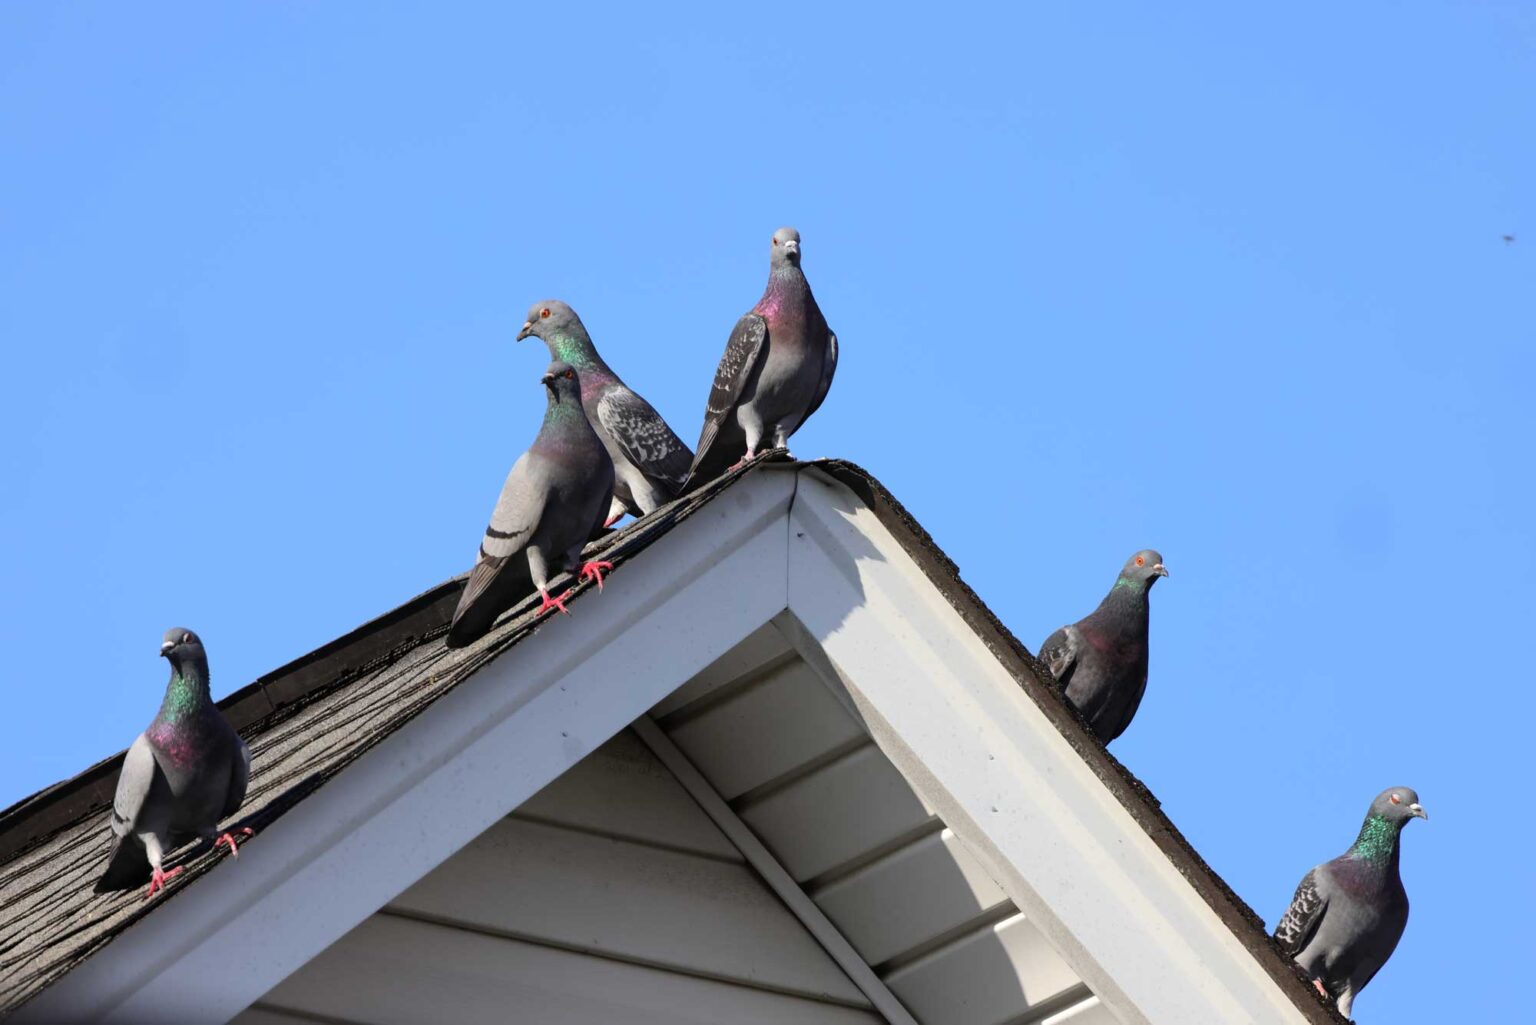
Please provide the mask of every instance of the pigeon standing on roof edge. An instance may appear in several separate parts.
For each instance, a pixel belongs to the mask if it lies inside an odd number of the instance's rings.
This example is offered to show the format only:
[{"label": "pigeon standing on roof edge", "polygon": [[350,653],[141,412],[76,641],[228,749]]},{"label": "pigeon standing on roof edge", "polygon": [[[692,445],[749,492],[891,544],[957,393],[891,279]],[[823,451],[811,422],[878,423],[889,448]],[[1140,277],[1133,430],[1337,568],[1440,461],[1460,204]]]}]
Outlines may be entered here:
[{"label": "pigeon standing on roof edge", "polygon": [[245,798],[250,768],[249,749],[210,697],[207,655],[199,637],[189,630],[174,628],[165,633],[159,653],[170,661],[171,674],[158,715],[127,751],[115,793],[110,824],[114,838],[106,871],[95,887],[96,893],[130,889],[149,880],[148,898],[183,869],[162,870],[165,854],[194,837],[229,846],[231,855],[238,854],[233,833],[251,834],[248,828],[219,833],[218,822],[236,812]]},{"label": "pigeon standing on roof edge", "polygon": [[706,407],[704,423],[685,490],[694,489],[766,449],[786,447],[788,438],[820,407],[830,387],[838,359],[838,343],[817,304],[801,266],[801,239],[795,228],[778,228],[771,240],[769,281],[760,301],[735,324],[718,367]]},{"label": "pigeon standing on roof edge", "polygon": [[1149,591],[1158,578],[1169,576],[1161,555],[1153,550],[1141,550],[1128,559],[1112,587],[1097,609],[1076,623],[1057,630],[1042,644],[1039,657],[1064,689],[1065,696],[1087,720],[1100,740],[1107,744],[1125,731],[1139,707],[1147,683],[1149,651]]},{"label": "pigeon standing on roof edge", "polygon": [[638,518],[677,496],[686,480],[694,455],[646,400],[628,387],[598,354],[585,326],[568,304],[552,299],[533,305],[516,339],[534,336],[545,342],[552,358],[569,364],[578,372],[583,410],[614,463],[615,478],[613,495],[604,526],[610,525],[626,512]]},{"label": "pigeon standing on roof edge", "polygon": [[532,445],[514,464],[500,494],[446,638],[448,647],[461,647],[486,634],[500,614],[537,589],[543,600],[540,611],[557,610],[565,613],[564,596],[553,598],[548,593],[548,577],[562,571],[579,571],[581,578],[594,578],[601,588],[603,571],[611,568],[610,562],[580,561],[583,546],[604,521],[614,489],[614,463],[586,416],[582,403],[578,370],[558,359],[550,364],[541,380],[548,393],[543,423]]},{"label": "pigeon standing on roof edge", "polygon": [[1345,854],[1315,867],[1303,878],[1274,934],[1287,955],[1293,957],[1324,996],[1335,999],[1340,1012],[1349,1018],[1354,1000],[1390,957],[1405,930],[1410,906],[1400,875],[1400,833],[1411,818],[1428,818],[1415,791],[1404,786],[1386,789],[1374,799],[1354,844]]}]

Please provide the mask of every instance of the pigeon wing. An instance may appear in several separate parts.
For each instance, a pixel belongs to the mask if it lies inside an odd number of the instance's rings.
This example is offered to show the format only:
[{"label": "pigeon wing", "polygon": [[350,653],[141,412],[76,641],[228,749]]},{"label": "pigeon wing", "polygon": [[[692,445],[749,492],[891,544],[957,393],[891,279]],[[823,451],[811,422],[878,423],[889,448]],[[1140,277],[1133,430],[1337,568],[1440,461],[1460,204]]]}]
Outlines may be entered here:
[{"label": "pigeon wing", "polygon": [[164,795],[155,792],[154,784],[158,769],[148,738],[141,733],[127,752],[114,797],[110,822],[113,839],[106,872],[93,889],[100,893],[134,888],[151,878],[151,869],[143,844],[135,834],[137,825],[147,803]]},{"label": "pigeon wing", "polygon": [[486,591],[499,575],[509,558],[524,549],[538,526],[547,496],[546,491],[534,485],[530,453],[525,452],[514,465],[505,483],[482,540],[477,561],[472,571],[455,613],[455,620],[459,619]]},{"label": "pigeon wing", "polygon": [[1294,957],[1303,950],[1316,932],[1322,921],[1328,902],[1319,889],[1317,869],[1313,869],[1303,879],[1295,892],[1291,904],[1277,925],[1274,935],[1288,956]]},{"label": "pigeon wing", "polygon": [[615,387],[608,391],[597,404],[596,413],[600,425],[628,460],[648,477],[664,482],[669,492],[676,493],[685,482],[692,464],[692,454],[651,405],[642,397],[625,387]]},{"label": "pigeon wing", "polygon": [[1074,626],[1067,626],[1059,629],[1052,634],[1041,647],[1039,658],[1045,664],[1062,688],[1066,687],[1076,666],[1080,647],[1079,636]]},{"label": "pigeon wing", "polygon": [[799,422],[802,425],[817,411],[829,392],[838,362],[838,344],[836,335],[829,329],[825,356],[821,376],[813,399],[806,413]]},{"label": "pigeon wing", "polygon": [[689,475],[697,476],[724,422],[733,413],[747,381],[760,359],[767,334],[767,321],[759,314],[749,313],[741,318],[734,327],[718,367],[706,408],[705,419]]}]

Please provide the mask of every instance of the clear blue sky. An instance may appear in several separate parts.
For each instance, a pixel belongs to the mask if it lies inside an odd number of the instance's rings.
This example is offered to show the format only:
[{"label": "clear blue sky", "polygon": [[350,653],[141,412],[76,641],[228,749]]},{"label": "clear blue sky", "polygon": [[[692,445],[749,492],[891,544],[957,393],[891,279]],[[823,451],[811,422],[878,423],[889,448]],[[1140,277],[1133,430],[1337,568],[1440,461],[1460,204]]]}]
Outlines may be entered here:
[{"label": "clear blue sky", "polygon": [[574,304],[611,362],[692,442],[726,333],[763,288],[769,233],[788,222],[805,234],[805,267],[844,352],[835,388],[794,449],[861,462],[907,504],[1002,618],[1031,646],[1095,605],[1129,552],[1155,545],[1174,574],[1156,589],[1151,683],[1139,718],[1115,748],[1217,870],[1272,924],[1308,867],[1346,848],[1372,795],[1389,784],[1417,787],[1433,820],[1409,826],[1403,866],[1414,908],[1403,946],[1356,1006],[1362,1022],[1509,1021],[1527,1015],[1534,883],[1527,726],[1532,713],[1532,383],[1536,378],[1536,6],[1508,3],[1229,5],[975,12],[955,5],[872,17],[788,4],[672,15],[634,4],[575,20],[487,3],[409,13],[380,5],[4,5],[0,15],[0,330],[4,346],[0,506],[7,711],[0,723],[0,804],[123,748],[154,714],[164,681],[159,634],[175,623],[203,633],[221,695],[467,567],[505,471],[537,429],[545,350],[512,342],[529,302],[555,296]]}]

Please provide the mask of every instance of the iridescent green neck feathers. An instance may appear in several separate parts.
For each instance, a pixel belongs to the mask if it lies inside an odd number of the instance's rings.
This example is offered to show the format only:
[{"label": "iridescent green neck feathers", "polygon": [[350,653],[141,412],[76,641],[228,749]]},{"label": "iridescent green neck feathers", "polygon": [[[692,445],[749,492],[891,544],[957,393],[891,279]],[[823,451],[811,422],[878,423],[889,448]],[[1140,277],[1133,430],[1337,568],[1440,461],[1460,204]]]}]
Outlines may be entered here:
[{"label": "iridescent green neck feathers", "polygon": [[1372,814],[1365,819],[1358,837],[1349,852],[1351,856],[1374,862],[1389,859],[1396,849],[1402,824],[1392,822],[1380,815]]},{"label": "iridescent green neck feathers", "polygon": [[171,723],[180,722],[197,713],[209,700],[209,688],[207,680],[194,671],[189,672],[179,668],[174,670],[166,691],[159,716],[161,720]]}]

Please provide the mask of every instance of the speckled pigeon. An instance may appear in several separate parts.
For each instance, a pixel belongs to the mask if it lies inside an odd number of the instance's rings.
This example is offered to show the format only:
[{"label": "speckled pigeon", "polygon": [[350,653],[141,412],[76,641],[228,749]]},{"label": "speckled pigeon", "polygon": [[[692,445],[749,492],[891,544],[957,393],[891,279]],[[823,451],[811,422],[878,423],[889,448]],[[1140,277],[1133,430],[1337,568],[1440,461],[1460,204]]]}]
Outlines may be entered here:
[{"label": "speckled pigeon", "polygon": [[201,640],[190,630],[174,628],[166,632],[159,653],[171,662],[171,675],[159,713],[128,750],[113,801],[111,828],[114,837],[107,870],[94,888],[97,893],[130,889],[149,880],[146,900],[183,869],[162,870],[164,854],[194,837],[229,846],[231,855],[238,854],[234,834],[251,835],[249,828],[218,832],[218,823],[238,810],[246,793],[250,767],[249,749],[211,699],[207,657]]},{"label": "speckled pigeon", "polygon": [[1039,656],[1065,691],[1065,696],[1088,721],[1100,740],[1107,743],[1122,735],[1134,716],[1144,695],[1148,671],[1149,591],[1158,578],[1169,576],[1159,552],[1145,549],[1129,557],[1112,588],[1096,610],[1078,622],[1055,631],[1043,644]]},{"label": "speckled pigeon", "polygon": [[717,370],[705,412],[705,420],[685,491],[700,486],[767,448],[785,448],[788,438],[818,409],[829,391],[838,360],[838,340],[826,324],[801,267],[800,234],[787,226],[772,235],[769,280],[762,298],[734,327]]},{"label": "speckled pigeon", "polygon": [[627,512],[635,516],[645,515],[677,495],[685,482],[693,455],[650,404],[627,386],[599,355],[583,323],[569,305],[554,299],[533,305],[517,337],[519,341],[532,335],[545,341],[552,358],[575,367],[581,387],[581,401],[587,417],[613,461],[615,473],[613,502],[608,510],[605,527]]},{"label": "speckled pigeon", "polygon": [[1343,855],[1315,867],[1303,878],[1274,936],[1311,978],[1321,994],[1336,999],[1339,1011],[1349,1018],[1353,1001],[1389,958],[1405,930],[1410,906],[1399,872],[1401,828],[1412,818],[1428,818],[1414,789],[1397,787],[1383,791],[1372,803],[1354,845]]},{"label": "speckled pigeon", "polygon": [[614,464],[583,411],[578,373],[569,363],[552,361],[541,380],[548,392],[548,405],[539,433],[531,446],[515,463],[506,480],[481,543],[478,558],[457,607],[445,642],[451,648],[465,645],[486,634],[498,616],[536,588],[542,597],[540,613],[553,609],[567,614],[563,597],[550,597],[546,586],[552,573],[579,570],[581,578],[594,578],[600,587],[609,562],[579,560],[586,540],[601,526],[614,488]]}]

